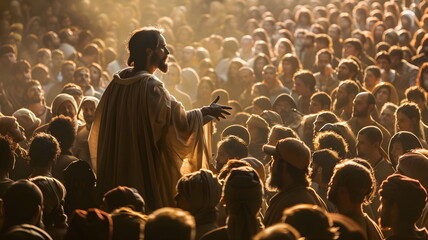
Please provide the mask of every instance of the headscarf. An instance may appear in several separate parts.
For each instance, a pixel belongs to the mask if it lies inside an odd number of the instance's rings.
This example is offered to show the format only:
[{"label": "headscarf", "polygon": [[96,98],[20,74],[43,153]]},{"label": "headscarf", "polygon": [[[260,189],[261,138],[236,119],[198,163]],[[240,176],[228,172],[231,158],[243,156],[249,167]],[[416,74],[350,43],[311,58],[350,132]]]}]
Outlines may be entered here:
[{"label": "headscarf", "polygon": [[223,188],[223,197],[227,206],[228,217],[226,222],[228,235],[230,240],[241,239],[250,239],[259,231],[264,227],[257,216],[261,208],[263,193],[263,186],[257,174],[254,169],[247,167],[241,167],[232,170],[226,179]]},{"label": "headscarf", "polygon": [[26,108],[22,108],[13,113],[13,117],[15,117],[21,127],[22,126],[26,131],[29,130],[33,130],[40,126],[41,122],[42,121],[38,118],[36,116],[33,112]]},{"label": "headscarf", "polygon": [[198,218],[205,213],[215,211],[215,207],[216,207],[220,200],[221,194],[221,186],[217,179],[211,171],[202,169],[200,171],[184,175],[177,183],[177,190],[178,194],[186,200],[192,208],[190,211],[194,216],[197,222],[201,219]]},{"label": "headscarf", "polygon": [[77,114],[78,109],[77,104],[73,96],[69,95],[70,94],[61,93],[56,96],[52,103],[51,109],[52,111],[52,115],[57,117],[60,106],[65,102],[70,101],[74,107]]}]

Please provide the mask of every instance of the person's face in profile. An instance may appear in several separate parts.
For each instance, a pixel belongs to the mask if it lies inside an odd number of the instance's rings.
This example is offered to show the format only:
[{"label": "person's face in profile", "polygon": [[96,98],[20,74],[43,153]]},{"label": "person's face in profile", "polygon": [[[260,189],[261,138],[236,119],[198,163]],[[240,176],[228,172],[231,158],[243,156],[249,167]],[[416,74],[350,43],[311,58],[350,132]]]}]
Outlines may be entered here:
[{"label": "person's face in profile", "polygon": [[161,71],[165,73],[168,71],[168,67],[167,60],[169,54],[169,50],[167,48],[166,42],[164,37],[161,34],[158,46],[154,51],[151,57],[151,63],[155,65]]}]

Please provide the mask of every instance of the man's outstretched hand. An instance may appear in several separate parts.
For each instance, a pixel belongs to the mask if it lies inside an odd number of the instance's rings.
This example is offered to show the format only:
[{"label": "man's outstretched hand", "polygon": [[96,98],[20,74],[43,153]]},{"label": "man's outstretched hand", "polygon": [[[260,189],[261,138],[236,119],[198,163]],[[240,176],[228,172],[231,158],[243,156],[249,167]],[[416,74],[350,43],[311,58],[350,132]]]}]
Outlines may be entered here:
[{"label": "man's outstretched hand", "polygon": [[201,111],[204,117],[208,115],[214,117],[218,120],[221,118],[225,119],[226,118],[225,115],[230,115],[230,113],[226,110],[229,110],[233,108],[231,107],[217,104],[220,98],[220,96],[217,96],[213,102],[208,106],[201,108]]}]

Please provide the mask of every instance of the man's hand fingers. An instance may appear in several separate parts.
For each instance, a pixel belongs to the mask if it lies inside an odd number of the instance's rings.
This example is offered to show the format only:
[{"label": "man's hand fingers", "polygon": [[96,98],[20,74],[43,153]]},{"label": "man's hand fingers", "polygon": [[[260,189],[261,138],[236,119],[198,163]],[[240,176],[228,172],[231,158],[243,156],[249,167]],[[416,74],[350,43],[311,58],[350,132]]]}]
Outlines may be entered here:
[{"label": "man's hand fingers", "polygon": [[221,96],[217,96],[214,100],[210,105],[215,104],[219,101],[220,97]]}]

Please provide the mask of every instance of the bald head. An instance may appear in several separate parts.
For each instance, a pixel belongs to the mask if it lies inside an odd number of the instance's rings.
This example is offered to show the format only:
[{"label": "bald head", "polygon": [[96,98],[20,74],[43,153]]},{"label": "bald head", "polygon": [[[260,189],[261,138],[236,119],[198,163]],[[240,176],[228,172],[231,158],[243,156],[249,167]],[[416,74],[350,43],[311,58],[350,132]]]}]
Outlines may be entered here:
[{"label": "bald head", "polygon": [[369,117],[374,108],[375,104],[375,99],[372,93],[366,92],[362,92],[358,94],[357,94],[354,100],[353,109],[353,117]]}]

